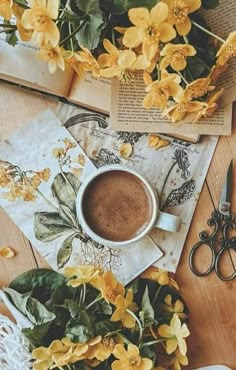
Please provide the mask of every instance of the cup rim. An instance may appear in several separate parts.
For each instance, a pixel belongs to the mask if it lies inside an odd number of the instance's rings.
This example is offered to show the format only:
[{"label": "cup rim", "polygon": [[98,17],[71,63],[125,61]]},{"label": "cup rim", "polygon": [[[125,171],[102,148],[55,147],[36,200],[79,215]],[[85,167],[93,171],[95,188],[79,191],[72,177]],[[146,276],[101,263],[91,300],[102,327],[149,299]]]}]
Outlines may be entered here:
[{"label": "cup rim", "polygon": [[[106,165],[101,167],[95,171],[91,173],[86,177],[81,185],[77,195],[76,203],[76,207],[78,218],[82,228],[88,236],[92,238],[95,241],[106,246],[115,247],[120,247],[135,243],[147,235],[152,228],[156,221],[159,208],[158,205],[158,199],[157,195],[152,186],[146,178],[136,170],[127,166],[116,164],[112,165]],[[152,203],[152,215],[150,221],[143,231],[139,234],[133,238],[128,240],[122,241],[112,241],[104,238],[95,233],[90,227],[87,222],[84,216],[83,211],[83,196],[89,184],[97,177],[104,173],[112,171],[120,171],[118,170],[131,173],[137,177],[143,182],[151,197]]]}]

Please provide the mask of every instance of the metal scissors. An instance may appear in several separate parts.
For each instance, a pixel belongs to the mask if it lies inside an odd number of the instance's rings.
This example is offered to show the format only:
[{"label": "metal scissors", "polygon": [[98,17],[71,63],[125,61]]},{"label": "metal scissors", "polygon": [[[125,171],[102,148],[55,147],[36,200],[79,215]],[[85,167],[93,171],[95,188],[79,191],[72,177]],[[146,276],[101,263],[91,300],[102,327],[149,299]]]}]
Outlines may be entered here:
[{"label": "metal scissors", "polygon": [[[236,236],[232,237],[229,236],[229,232],[236,228],[236,225],[234,221],[234,217],[230,212],[231,202],[232,184],[233,164],[233,160],[231,160],[227,173],[221,195],[218,208],[213,211],[211,218],[206,222],[210,226],[215,228],[210,236],[205,230],[199,233],[200,241],[195,244],[192,249],[189,256],[189,264],[191,269],[194,274],[200,277],[206,276],[214,270],[219,278],[224,281],[230,281],[236,277],[236,270],[232,256],[232,252],[236,252]],[[199,268],[200,266],[196,263],[199,256],[200,249],[205,248],[206,245],[211,251],[211,259],[209,268],[202,272]],[[229,275],[221,271],[225,258],[226,252],[233,266],[233,272]],[[218,237],[220,233],[220,238]]]}]

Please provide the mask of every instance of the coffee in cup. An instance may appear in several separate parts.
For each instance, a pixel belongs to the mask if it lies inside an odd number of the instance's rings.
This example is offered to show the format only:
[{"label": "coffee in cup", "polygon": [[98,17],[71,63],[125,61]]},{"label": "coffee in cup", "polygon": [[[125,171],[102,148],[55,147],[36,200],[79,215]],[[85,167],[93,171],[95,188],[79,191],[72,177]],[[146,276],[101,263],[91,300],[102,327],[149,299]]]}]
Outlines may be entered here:
[{"label": "coffee in cup", "polygon": [[153,213],[152,206],[152,199],[143,181],[133,174],[129,172],[120,170],[116,170],[103,173],[93,179],[86,188],[83,198],[82,208],[85,219],[88,225],[96,234],[105,239],[116,242],[124,241],[133,239],[142,232],[150,222]]}]

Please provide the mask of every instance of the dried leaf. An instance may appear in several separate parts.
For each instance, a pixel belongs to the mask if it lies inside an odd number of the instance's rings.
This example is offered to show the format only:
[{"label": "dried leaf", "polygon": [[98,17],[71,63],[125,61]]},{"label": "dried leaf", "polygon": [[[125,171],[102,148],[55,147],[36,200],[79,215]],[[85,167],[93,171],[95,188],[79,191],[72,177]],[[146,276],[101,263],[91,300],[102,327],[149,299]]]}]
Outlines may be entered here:
[{"label": "dried leaf", "polygon": [[155,147],[156,150],[167,146],[171,144],[170,143],[168,140],[160,140],[159,142]]},{"label": "dried leaf", "polygon": [[7,247],[4,247],[0,248],[0,256],[6,258],[13,258],[15,254],[13,250],[11,249],[13,248]]},{"label": "dried leaf", "polygon": [[119,150],[121,156],[126,159],[128,158],[132,155],[133,149],[132,145],[129,143],[126,143],[122,144]]},{"label": "dried leaf", "polygon": [[156,147],[159,143],[161,139],[160,138],[159,136],[151,134],[150,136],[149,134],[148,143],[148,147],[152,148],[156,148]]}]

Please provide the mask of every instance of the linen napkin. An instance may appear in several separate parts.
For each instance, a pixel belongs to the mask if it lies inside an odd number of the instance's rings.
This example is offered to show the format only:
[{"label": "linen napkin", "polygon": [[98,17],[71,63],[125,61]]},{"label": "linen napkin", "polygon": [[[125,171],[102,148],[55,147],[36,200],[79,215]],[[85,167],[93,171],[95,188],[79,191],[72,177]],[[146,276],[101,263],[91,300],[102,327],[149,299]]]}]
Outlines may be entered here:
[{"label": "linen napkin", "polygon": [[48,109],[29,123],[11,135],[6,143],[0,143],[0,204],[23,232],[32,244],[55,270],[61,270],[67,265],[83,264],[98,265],[107,270],[112,270],[119,280],[125,284],[132,280],[160,257],[162,253],[150,237],[148,236],[134,245],[120,249],[108,248],[94,242],[84,234],[78,222],[75,207],[76,197],[80,184],[87,175],[97,169],[65,127],[61,127],[61,121]]}]

